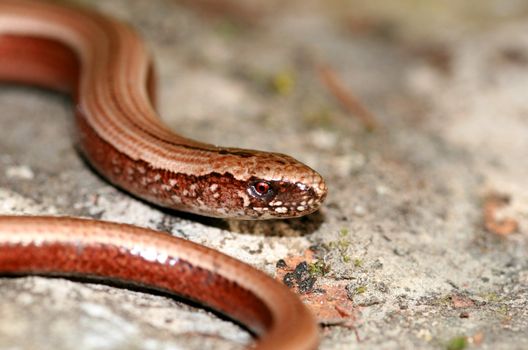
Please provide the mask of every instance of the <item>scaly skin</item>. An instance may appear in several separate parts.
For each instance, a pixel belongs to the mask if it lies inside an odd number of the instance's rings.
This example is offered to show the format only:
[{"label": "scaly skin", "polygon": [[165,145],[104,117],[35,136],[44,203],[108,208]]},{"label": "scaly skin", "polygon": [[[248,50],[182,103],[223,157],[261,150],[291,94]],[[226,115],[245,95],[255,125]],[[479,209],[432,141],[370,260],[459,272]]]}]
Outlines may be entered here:
[{"label": "scaly skin", "polygon": [[[39,85],[71,93],[76,103],[76,138],[81,152],[97,171],[114,184],[135,195],[162,206],[209,216],[240,219],[260,219],[298,217],[318,210],[326,195],[327,189],[322,177],[309,167],[283,154],[212,146],[177,135],[161,123],[152,105],[154,98],[154,76],[151,61],[136,33],[124,24],[92,12],[42,2],[19,0],[0,0],[0,80]],[[16,217],[0,216],[0,273],[93,277],[124,281],[178,294],[214,308],[243,323],[260,337],[256,349],[315,349],[318,342],[317,326],[309,312],[287,288],[259,271],[213,250],[157,232],[130,226],[81,219],[46,217]]]}]

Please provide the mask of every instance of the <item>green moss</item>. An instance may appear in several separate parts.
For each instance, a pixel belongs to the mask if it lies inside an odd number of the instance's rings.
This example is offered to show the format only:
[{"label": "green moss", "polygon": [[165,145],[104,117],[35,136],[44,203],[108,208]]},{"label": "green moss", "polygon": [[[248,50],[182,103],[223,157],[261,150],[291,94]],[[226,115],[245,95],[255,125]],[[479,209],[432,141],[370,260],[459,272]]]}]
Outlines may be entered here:
[{"label": "green moss", "polygon": [[489,293],[481,294],[482,298],[486,299],[487,302],[496,302],[500,301],[501,298],[500,297],[496,292],[487,292]]},{"label": "green moss", "polygon": [[367,291],[367,287],[365,286],[359,286],[355,288],[355,294],[362,294],[366,292]]},{"label": "green moss", "polygon": [[323,276],[327,274],[330,270],[330,267],[322,260],[315,260],[317,261],[308,264],[308,268],[309,272],[312,276]]},{"label": "green moss", "polygon": [[286,95],[290,94],[293,90],[295,86],[295,77],[293,71],[282,71],[273,76],[271,80],[271,85],[275,93],[279,95]]},{"label": "green moss", "polygon": [[[349,231],[347,228],[343,228],[338,231],[339,239],[324,243],[320,243],[317,247],[324,249],[325,256],[339,257],[344,264],[352,263],[356,267],[360,267],[363,265],[363,261],[360,259],[355,259],[347,252],[351,244],[349,237]],[[313,266],[312,269],[313,273],[318,273],[319,269],[318,266]],[[325,263],[325,270],[327,273],[330,269]],[[320,261],[315,263],[321,264]]]},{"label": "green moss", "polygon": [[498,309],[497,310],[498,313],[504,316],[506,316],[508,315],[510,310],[509,309],[507,305],[500,305]]},{"label": "green moss", "polygon": [[458,336],[458,337],[451,338],[446,345],[446,350],[462,350],[466,348],[468,344],[467,341],[466,337],[462,336]]},{"label": "green moss", "polygon": [[343,262],[348,263],[352,260],[349,254],[348,253],[348,249],[351,243],[348,239],[344,238],[344,237],[348,236],[349,231],[345,228],[344,228],[339,231],[339,233],[340,239],[333,241],[332,241],[328,243],[328,247],[332,250],[337,250]]},{"label": "green moss", "polygon": [[350,245],[350,242],[348,240],[344,239],[340,239],[338,242],[338,249],[340,249],[342,251],[347,250]]},{"label": "green moss", "polygon": [[439,306],[446,306],[450,305],[452,301],[451,296],[451,295],[447,294],[449,295],[445,295],[435,300],[434,304],[438,305]]}]

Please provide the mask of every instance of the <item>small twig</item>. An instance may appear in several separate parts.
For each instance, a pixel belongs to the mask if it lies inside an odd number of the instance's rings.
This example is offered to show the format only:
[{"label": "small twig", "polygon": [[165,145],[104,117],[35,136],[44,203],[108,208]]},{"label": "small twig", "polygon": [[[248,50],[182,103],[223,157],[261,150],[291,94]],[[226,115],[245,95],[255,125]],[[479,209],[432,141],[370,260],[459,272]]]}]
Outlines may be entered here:
[{"label": "small twig", "polygon": [[369,131],[375,130],[378,126],[376,119],[372,113],[354,96],[350,90],[346,88],[342,81],[330,66],[323,64],[319,64],[317,67],[320,79],[327,88],[342,105],[345,110],[352,115],[358,118]]}]

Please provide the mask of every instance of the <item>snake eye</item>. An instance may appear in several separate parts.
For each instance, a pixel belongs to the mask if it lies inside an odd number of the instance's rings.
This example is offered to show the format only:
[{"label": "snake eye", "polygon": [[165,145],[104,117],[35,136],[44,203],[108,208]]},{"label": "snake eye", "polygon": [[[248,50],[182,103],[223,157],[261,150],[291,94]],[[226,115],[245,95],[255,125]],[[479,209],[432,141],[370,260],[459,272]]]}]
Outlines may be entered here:
[{"label": "snake eye", "polygon": [[273,195],[273,191],[272,187],[270,183],[266,181],[258,181],[250,185],[250,192],[253,196],[266,199]]},{"label": "snake eye", "polygon": [[264,182],[258,182],[258,183],[254,185],[255,190],[258,194],[263,195],[264,195],[269,191],[270,187],[268,183]]}]

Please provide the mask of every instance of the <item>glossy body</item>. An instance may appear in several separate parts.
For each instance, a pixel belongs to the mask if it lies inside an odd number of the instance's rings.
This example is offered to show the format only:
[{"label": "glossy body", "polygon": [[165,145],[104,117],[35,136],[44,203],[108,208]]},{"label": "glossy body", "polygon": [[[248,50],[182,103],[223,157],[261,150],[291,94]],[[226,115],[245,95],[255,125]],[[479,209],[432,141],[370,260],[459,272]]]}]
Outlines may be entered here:
[{"label": "glossy body", "polygon": [[[321,176],[308,167],[286,155],[239,149],[217,147],[188,139],[176,134],[163,125],[154,110],[154,77],[150,59],[141,40],[127,25],[92,12],[42,2],[19,0],[0,0],[0,80],[38,85],[70,93],[76,102],[76,140],[82,153],[98,172],[114,184],[135,195],[162,206],[209,216],[245,219],[260,219],[301,216],[312,212],[318,208],[326,196],[326,186]],[[244,324],[259,336],[258,349],[310,349],[318,346],[317,326],[309,312],[287,288],[259,271],[213,250],[165,234],[131,226],[88,220],[52,217],[24,217],[0,216],[0,273],[20,275],[28,274],[95,277],[126,282],[175,293],[213,308]]]}]

